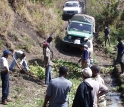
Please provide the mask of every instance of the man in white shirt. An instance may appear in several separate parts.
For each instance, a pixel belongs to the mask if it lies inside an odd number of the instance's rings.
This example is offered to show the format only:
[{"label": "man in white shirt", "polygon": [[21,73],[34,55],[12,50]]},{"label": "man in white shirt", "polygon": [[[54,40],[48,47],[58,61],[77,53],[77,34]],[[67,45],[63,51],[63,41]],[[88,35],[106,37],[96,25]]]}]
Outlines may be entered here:
[{"label": "man in white shirt", "polygon": [[52,78],[51,69],[51,67],[53,63],[51,60],[51,52],[49,48],[49,43],[46,42],[42,45],[44,45],[43,48],[44,48],[43,52],[44,58],[44,64],[46,69],[45,74],[45,85],[43,86],[47,86]]},{"label": "man in white shirt", "polygon": [[8,61],[7,60],[8,56],[12,53],[8,50],[4,50],[3,53],[3,55],[0,59],[0,70],[1,74],[2,86],[2,104],[7,105],[7,102],[11,101],[8,99],[9,93],[9,74]]},{"label": "man in white shirt", "polygon": [[[17,65],[20,69],[21,71],[21,67],[19,66],[22,65],[23,65],[27,72],[29,72],[29,68],[26,61],[26,55],[23,51],[19,50],[10,50],[12,51],[12,55],[14,59],[12,62],[10,67],[8,67],[10,68],[8,69],[13,71],[14,66]],[[17,59],[18,59],[22,60],[20,61],[20,65],[17,63]]]},{"label": "man in white shirt", "polygon": [[90,62],[90,66],[92,66],[93,62],[93,43],[91,39],[89,38],[85,38],[86,44],[88,47],[89,56]]},{"label": "man in white shirt", "polygon": [[[102,84],[105,85],[104,81],[101,77],[99,73],[100,73],[100,68],[98,66],[94,65],[92,67],[91,65],[92,75],[93,79],[96,81],[97,81]],[[99,97],[98,102],[98,107],[106,107],[106,102],[105,95],[103,95]]]},{"label": "man in white shirt", "polygon": [[92,74],[92,72],[90,68],[86,68],[82,70],[82,72],[84,80],[85,81],[89,83],[93,89],[92,93],[93,91],[94,101],[93,107],[98,107],[97,104],[97,99],[101,96],[108,92],[108,88],[104,85],[100,83],[99,82],[94,80],[91,78]]}]

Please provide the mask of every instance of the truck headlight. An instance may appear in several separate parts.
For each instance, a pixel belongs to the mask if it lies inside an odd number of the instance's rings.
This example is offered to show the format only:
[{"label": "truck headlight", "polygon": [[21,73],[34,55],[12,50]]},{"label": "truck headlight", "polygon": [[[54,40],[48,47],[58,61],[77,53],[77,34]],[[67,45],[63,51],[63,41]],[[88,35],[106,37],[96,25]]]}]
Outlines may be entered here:
[{"label": "truck headlight", "polygon": [[75,14],[80,13],[77,11],[75,11]]},{"label": "truck headlight", "polygon": [[63,13],[68,13],[65,11],[63,11]]},{"label": "truck headlight", "polygon": [[68,36],[68,39],[72,39],[72,37],[70,36]]}]

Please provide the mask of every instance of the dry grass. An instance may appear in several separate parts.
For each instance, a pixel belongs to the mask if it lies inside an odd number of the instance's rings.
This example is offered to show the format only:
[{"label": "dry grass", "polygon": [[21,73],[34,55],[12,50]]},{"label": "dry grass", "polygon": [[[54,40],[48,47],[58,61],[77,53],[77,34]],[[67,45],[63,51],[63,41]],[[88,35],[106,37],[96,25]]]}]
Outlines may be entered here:
[{"label": "dry grass", "polygon": [[[46,39],[49,35],[53,35],[55,37],[64,35],[63,32],[64,30],[62,24],[63,26],[63,22],[61,19],[62,7],[64,3],[64,1],[58,0],[53,0],[53,3],[49,5],[43,5],[42,2],[35,2],[35,0],[15,0],[14,6],[13,10],[9,3],[7,1],[9,0],[0,0],[0,35],[7,37],[7,42],[11,43],[11,46],[14,48],[21,49],[25,48],[28,52],[33,52],[33,49],[36,54],[35,47],[40,48],[44,39]],[[41,37],[37,40],[34,38],[33,33],[35,34],[35,30],[40,36]],[[20,36],[24,34],[25,33],[26,35],[24,36]],[[31,29],[32,29],[31,33],[29,33]],[[5,45],[4,49],[6,47]],[[15,14],[14,12],[15,10]],[[22,30],[23,29],[25,30]],[[21,44],[23,45],[20,45]]]},{"label": "dry grass", "polygon": [[14,14],[11,8],[8,4],[9,3],[3,0],[0,0],[0,34],[5,35],[6,35],[6,32],[12,28],[14,18]]},{"label": "dry grass", "polygon": [[39,4],[35,3],[32,2],[28,0],[26,1],[24,2],[26,3],[19,3],[19,1],[17,5],[16,3],[17,8],[16,6],[17,11],[20,15],[22,18],[31,23],[31,25],[33,25],[35,30],[36,30],[40,33],[41,37],[46,38],[51,34],[54,33],[54,35],[56,35],[60,32],[57,30],[61,29],[61,26],[62,20],[61,20],[59,15],[55,10],[56,7],[54,5],[52,8],[45,6],[41,5],[43,4],[37,3]]}]

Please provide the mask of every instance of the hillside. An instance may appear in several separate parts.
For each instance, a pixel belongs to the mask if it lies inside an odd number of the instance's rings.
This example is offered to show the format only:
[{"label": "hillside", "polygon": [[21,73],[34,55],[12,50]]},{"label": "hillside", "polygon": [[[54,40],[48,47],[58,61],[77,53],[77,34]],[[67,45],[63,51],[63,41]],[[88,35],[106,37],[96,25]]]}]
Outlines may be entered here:
[{"label": "hillside", "polygon": [[[53,43],[54,59],[59,59],[68,60],[73,62],[77,62],[80,55],[80,54],[69,52],[64,52],[61,47],[61,41],[60,39],[62,38],[64,33],[65,27],[67,24],[62,21],[61,16],[61,12],[62,6],[64,3],[64,1],[60,3],[60,1],[54,1],[55,5],[54,6],[51,2],[50,5],[46,4],[46,6],[42,3],[41,2],[35,3],[29,0],[25,1],[17,1],[12,5],[6,1],[0,1],[0,15],[1,13],[0,20],[0,24],[1,28],[0,31],[0,36],[1,40],[0,41],[0,50],[1,56],[3,50],[8,48],[19,49],[20,49],[26,52],[27,56],[27,60],[29,65],[35,62],[35,61],[40,65],[43,67],[42,62],[43,57],[42,56],[42,44],[45,39],[49,37],[49,35],[53,35],[54,39]],[[16,72],[10,74],[10,97],[12,98],[13,102],[8,105],[8,107],[38,107],[42,102],[44,98],[46,87],[43,87],[44,84],[44,80],[40,80],[40,79],[32,75],[22,74],[18,73],[20,69],[16,68]],[[9,57],[9,65],[11,62],[13,57]],[[0,96],[1,94],[1,87],[0,89]],[[60,44],[60,45],[56,45],[56,44]],[[2,105],[0,105],[0,107],[2,107]]]},{"label": "hillside", "polygon": [[[65,33],[65,29],[67,25],[67,21],[63,21],[61,15],[62,17],[62,6],[66,0],[13,0],[16,1],[12,4],[7,2],[10,0],[1,0],[0,3],[0,52],[2,56],[2,50],[9,48],[20,49],[26,52],[27,56],[27,60],[29,65],[36,63],[38,64],[38,70],[41,66],[44,69],[43,64],[42,45],[43,41],[51,35],[54,37],[53,43],[54,59],[57,60],[61,60],[69,62],[74,62],[77,64],[79,57],[80,59],[81,51],[78,49],[67,49],[66,51],[62,48],[65,48],[62,43],[62,39]],[[95,17],[96,19],[96,28],[97,32],[94,38],[94,62],[100,66],[108,70],[103,76],[104,76],[111,81],[111,77],[109,73],[113,63],[113,59],[114,59],[116,54],[115,50],[115,46],[117,42],[115,39],[119,34],[123,34],[123,24],[120,28],[121,22],[119,19],[120,15],[113,13],[116,17],[111,21],[115,22],[114,24],[110,23],[111,31],[111,35],[113,35],[112,39],[112,46],[104,47],[103,29],[105,24],[107,15],[103,15],[108,11],[106,7],[100,1],[94,0],[87,0],[87,13]],[[44,83],[44,78],[40,79],[32,74],[20,74],[18,68],[16,68],[16,72],[10,72],[10,96],[12,99],[14,101],[8,104],[7,107],[41,107],[45,95],[46,87],[43,87]],[[13,57],[9,57],[9,65],[11,62]],[[56,77],[57,73],[53,71],[53,75]],[[108,86],[112,88],[110,85],[113,83],[109,83]],[[120,27],[118,30],[115,28],[119,26]],[[112,15],[108,16],[110,20]],[[0,97],[1,95],[1,87],[0,88]],[[0,107],[3,107],[0,103]],[[106,79],[106,83],[108,82]],[[73,83],[77,85],[77,83]],[[0,85],[1,86],[1,80]],[[110,101],[110,99],[107,100]],[[114,0],[113,3],[114,5]],[[111,12],[111,7],[110,10]]]}]

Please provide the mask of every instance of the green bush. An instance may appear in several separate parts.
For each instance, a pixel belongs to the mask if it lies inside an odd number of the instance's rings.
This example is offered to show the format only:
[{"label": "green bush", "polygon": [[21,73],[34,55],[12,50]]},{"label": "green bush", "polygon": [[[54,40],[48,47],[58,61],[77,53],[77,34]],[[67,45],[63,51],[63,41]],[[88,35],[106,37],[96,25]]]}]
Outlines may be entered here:
[{"label": "green bush", "polygon": [[37,64],[37,63],[36,61],[34,65],[31,65],[29,66],[30,70],[33,74],[41,79],[44,79],[45,75],[45,69]]}]

